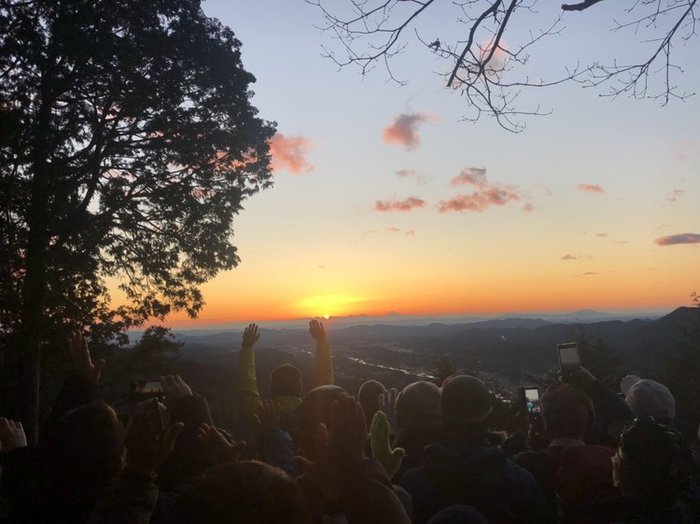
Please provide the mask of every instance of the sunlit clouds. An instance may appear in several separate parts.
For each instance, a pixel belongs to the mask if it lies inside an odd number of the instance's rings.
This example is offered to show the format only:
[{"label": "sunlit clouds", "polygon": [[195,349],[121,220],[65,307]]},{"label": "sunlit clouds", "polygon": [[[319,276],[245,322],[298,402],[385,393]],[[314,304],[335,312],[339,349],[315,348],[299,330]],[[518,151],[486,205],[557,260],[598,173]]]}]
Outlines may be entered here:
[{"label": "sunlit clouds", "polygon": [[583,192],[597,194],[602,194],[606,191],[599,185],[595,184],[578,184],[576,187],[577,190]]},{"label": "sunlit clouds", "polygon": [[421,138],[417,128],[424,123],[432,123],[437,121],[437,117],[429,113],[404,113],[396,117],[392,123],[383,129],[382,134],[383,141],[388,144],[396,144],[404,146],[406,150],[413,150],[420,144]]},{"label": "sunlit clouds", "polygon": [[[519,189],[515,186],[488,182],[486,175],[486,168],[469,167],[462,170],[459,175],[451,179],[450,183],[451,187],[470,186],[475,190],[470,194],[464,194],[440,201],[438,208],[441,213],[450,212],[481,212],[493,206],[503,206],[511,202],[517,202],[521,200],[522,196]],[[531,211],[535,208],[526,205],[523,210],[527,212]]]},{"label": "sunlit clouds", "polygon": [[407,212],[426,207],[426,202],[422,198],[414,197],[410,197],[402,200],[377,200],[374,205],[374,210],[380,212]]},{"label": "sunlit clouds", "polygon": [[278,171],[285,170],[296,175],[307,173],[314,170],[314,166],[308,161],[306,156],[311,146],[310,141],[305,137],[301,135],[293,136],[287,136],[281,133],[276,133],[269,141],[272,160],[272,167],[274,171]]},{"label": "sunlit clouds", "polygon": [[673,189],[669,195],[667,197],[667,201],[673,203],[673,202],[677,202],[686,192],[685,190],[679,189]]},{"label": "sunlit clouds", "polygon": [[695,244],[700,243],[700,234],[692,233],[681,233],[683,234],[678,234],[661,237],[654,240],[654,243],[661,246],[666,246],[682,244]]}]

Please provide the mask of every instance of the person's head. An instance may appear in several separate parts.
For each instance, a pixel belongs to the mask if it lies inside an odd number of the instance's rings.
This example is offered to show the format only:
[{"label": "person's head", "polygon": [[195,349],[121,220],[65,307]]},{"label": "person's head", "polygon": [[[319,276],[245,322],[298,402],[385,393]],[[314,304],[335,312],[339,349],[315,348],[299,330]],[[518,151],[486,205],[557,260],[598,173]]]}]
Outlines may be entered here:
[{"label": "person's head", "polygon": [[300,407],[301,442],[305,457],[312,460],[316,457],[315,440],[319,423],[323,423],[328,427],[330,426],[332,406],[334,401],[348,397],[346,390],[338,386],[332,385],[323,385],[315,388],[308,393],[304,398]]},{"label": "person's head", "polygon": [[449,378],[443,383],[440,404],[443,427],[448,434],[460,434],[472,436],[485,436],[488,428],[488,420],[493,410],[491,395],[484,383],[475,377],[466,375],[456,375]]},{"label": "person's head", "polygon": [[290,364],[284,364],[274,369],[271,373],[270,393],[272,397],[283,396],[301,397],[302,389],[302,375],[298,368]]},{"label": "person's head", "polygon": [[49,455],[53,474],[68,483],[98,488],[106,486],[115,474],[121,471],[124,448],[125,430],[113,409],[102,401],[79,407],[66,413],[59,421],[49,437]]},{"label": "person's head", "polygon": [[682,435],[668,426],[657,422],[652,419],[636,419],[632,426],[623,432],[617,451],[613,459],[613,480],[625,496],[647,498],[661,502],[667,502],[674,499],[686,486],[689,476],[689,467],[692,462],[691,453]]},{"label": "person's head", "polygon": [[379,395],[385,394],[388,395],[388,392],[386,388],[381,382],[374,380],[368,380],[362,384],[358,390],[357,399],[359,401],[363,408],[368,427],[370,426],[372,418],[379,409]]},{"label": "person's head", "polygon": [[440,419],[440,403],[441,391],[439,387],[432,382],[422,381],[418,381],[408,385],[398,394],[396,402],[397,429],[400,430],[411,428],[432,426],[439,423]]},{"label": "person's head", "polygon": [[652,417],[659,421],[667,423],[671,423],[675,417],[675,400],[672,394],[666,386],[654,380],[625,377],[621,384],[626,402],[636,417]]},{"label": "person's head", "polygon": [[547,436],[551,439],[560,438],[584,439],[590,431],[595,419],[594,407],[590,399],[578,389],[562,384],[548,390],[541,399],[542,415]]},{"label": "person's head", "polygon": [[171,519],[174,524],[189,524],[194,522],[202,524],[232,524],[236,523],[257,524],[300,524],[309,522],[309,514],[301,491],[298,485],[281,470],[257,461],[243,461],[218,466],[207,471],[187,484],[179,494],[174,502]]}]

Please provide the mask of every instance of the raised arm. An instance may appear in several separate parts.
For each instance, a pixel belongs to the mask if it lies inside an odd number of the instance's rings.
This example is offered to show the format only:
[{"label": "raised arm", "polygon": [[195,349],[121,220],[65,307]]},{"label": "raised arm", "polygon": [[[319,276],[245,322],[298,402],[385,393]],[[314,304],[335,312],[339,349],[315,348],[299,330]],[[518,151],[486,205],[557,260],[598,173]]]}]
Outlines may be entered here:
[{"label": "raised arm", "polygon": [[244,331],[236,369],[236,389],[238,398],[240,403],[242,419],[248,427],[254,427],[255,423],[255,418],[262,406],[261,398],[257,383],[255,363],[254,346],[260,336],[258,328],[256,324],[250,324]]},{"label": "raised arm", "polygon": [[62,416],[69,411],[82,405],[91,403],[95,399],[105,361],[101,359],[93,362],[86,340],[81,332],[77,331],[69,335],[67,342],[67,352],[73,368],[64,381],[55,401],[43,431],[44,435],[51,430]]},{"label": "raised arm", "polygon": [[330,385],[334,384],[334,378],[331,349],[328,343],[324,326],[319,320],[311,320],[309,326],[309,333],[316,342],[316,357],[315,382],[314,386],[326,385]]}]

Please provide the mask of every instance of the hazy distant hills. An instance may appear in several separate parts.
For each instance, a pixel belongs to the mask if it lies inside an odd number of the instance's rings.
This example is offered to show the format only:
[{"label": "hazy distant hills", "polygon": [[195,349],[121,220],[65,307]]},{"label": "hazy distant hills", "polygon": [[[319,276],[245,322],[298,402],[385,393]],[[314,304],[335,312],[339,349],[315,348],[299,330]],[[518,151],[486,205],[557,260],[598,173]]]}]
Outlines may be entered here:
[{"label": "hazy distant hills", "polygon": [[[338,357],[400,368],[414,369],[430,369],[437,355],[444,354],[466,362],[479,362],[484,370],[496,372],[525,371],[539,373],[551,368],[556,362],[554,349],[556,343],[576,339],[582,332],[586,337],[600,338],[625,360],[631,371],[653,374],[667,353],[674,351],[686,341],[686,334],[699,314],[696,308],[682,307],[658,319],[606,320],[610,315],[592,311],[580,311],[564,315],[549,315],[545,318],[530,318],[514,317],[458,323],[432,323],[425,325],[371,324],[338,328],[329,324],[329,337]],[[176,337],[184,342],[183,357],[194,361],[216,361],[237,351],[240,345],[241,331],[221,332],[177,332]],[[305,329],[263,329],[259,346],[259,353],[268,350],[271,355],[283,350],[286,354],[313,350],[313,342]]]}]

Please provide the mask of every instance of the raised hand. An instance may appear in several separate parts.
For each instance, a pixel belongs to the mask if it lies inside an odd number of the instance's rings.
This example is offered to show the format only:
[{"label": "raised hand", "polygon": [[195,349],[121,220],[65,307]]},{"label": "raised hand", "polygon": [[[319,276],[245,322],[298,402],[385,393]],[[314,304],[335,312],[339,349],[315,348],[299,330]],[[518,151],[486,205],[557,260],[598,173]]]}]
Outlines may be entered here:
[{"label": "raised hand", "polygon": [[591,384],[596,382],[596,377],[588,370],[582,366],[577,367],[572,369],[559,372],[560,380],[569,384],[572,386],[583,389]]},{"label": "raised hand", "polygon": [[15,449],[25,447],[27,446],[27,439],[21,422],[15,421],[0,417],[0,451],[7,453]]},{"label": "raised hand", "polygon": [[370,441],[372,456],[382,464],[387,471],[390,478],[392,478],[400,468],[405,452],[404,448],[397,448],[391,449],[390,440],[390,425],[386,414],[380,410],[375,413],[372,420],[370,430]]},{"label": "raised hand", "polygon": [[192,395],[192,391],[189,385],[178,375],[161,376],[161,382],[168,406],[172,409],[176,404],[181,399]]},{"label": "raised hand", "polygon": [[251,323],[245,328],[243,335],[241,347],[244,348],[252,348],[259,339],[260,335],[259,330],[257,324]]},{"label": "raised hand", "polygon": [[378,398],[378,410],[383,411],[387,418],[390,428],[396,428],[396,410],[397,388],[390,388],[390,390],[384,393],[381,393]]},{"label": "raised hand", "polygon": [[184,426],[181,421],[166,428],[163,427],[162,416],[166,408],[154,398],[140,403],[136,406],[127,430],[126,441],[126,468],[140,473],[146,476],[151,476],[167,457],[174,448],[177,437]]},{"label": "raised hand", "polygon": [[326,334],[325,329],[323,325],[320,321],[316,320],[311,320],[309,324],[309,332],[312,338],[319,344],[325,343],[326,339]]},{"label": "raised hand", "polygon": [[76,371],[81,377],[93,384],[98,385],[105,362],[102,358],[93,363],[88,347],[87,342],[84,337],[78,330],[69,335],[67,347],[69,356]]},{"label": "raised hand", "polygon": [[269,400],[264,401],[259,415],[256,415],[256,419],[262,432],[268,432],[280,429],[280,414],[279,410],[273,401]]},{"label": "raised hand", "polygon": [[338,501],[343,495],[343,490],[341,486],[342,478],[348,475],[357,464],[366,460],[365,450],[368,436],[364,413],[360,404],[352,398],[348,397],[334,402],[332,406],[330,430],[322,423],[318,425],[314,436],[317,453],[316,460],[312,462],[303,457],[296,457],[295,462],[298,470],[303,472],[305,478],[315,486],[327,501]]},{"label": "raised hand", "polygon": [[234,442],[229,442],[225,436],[215,427],[203,423],[197,430],[197,438],[203,442],[214,458],[219,464],[234,462],[238,461],[240,452],[246,447],[246,441]]}]

